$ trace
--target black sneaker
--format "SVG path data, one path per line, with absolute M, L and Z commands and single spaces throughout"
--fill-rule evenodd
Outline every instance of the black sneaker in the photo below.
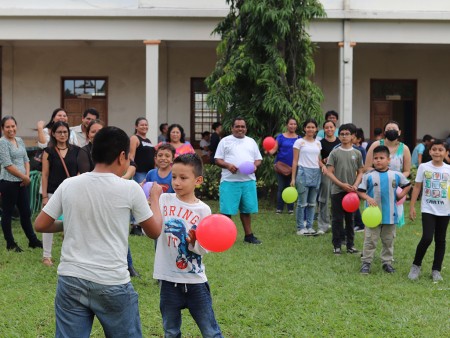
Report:
M 391 266 L 393 265 L 387 264 L 383 264 L 382 267 L 385 272 L 390 273 L 394 273 L 395 271 L 395 269 Z
M 341 255 L 341 249 L 340 247 L 336 247 L 333 249 L 333 253 L 336 255 Z
M 36 248 L 43 248 L 42 240 L 41 242 L 40 240 L 36 238 L 35 240 L 29 242 L 29 248 L 35 249 Z
M 19 247 L 17 243 L 13 242 L 15 243 L 9 244 L 7 246 L 7 250 L 9 251 L 13 251 L 19 253 L 24 251 Z
M 133 225 L 130 232 L 130 235 L 141 236 L 143 236 L 143 234 L 141 226 L 137 225 Z
M 364 262 L 362 265 L 361 270 L 360 268 L 360 273 L 366 275 L 370 273 L 370 268 L 371 264 L 369 263 Z
M 350 247 L 352 248 L 347 248 L 347 253 L 354 254 L 359 253 L 359 249 L 358 251 L 355 247 Z
M 252 234 L 251 235 L 245 236 L 244 239 L 244 243 L 254 244 L 258 245 L 263 243 L 259 240 Z

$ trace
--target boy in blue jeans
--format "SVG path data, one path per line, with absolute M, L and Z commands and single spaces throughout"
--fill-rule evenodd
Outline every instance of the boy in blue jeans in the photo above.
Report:
M 339 138 L 341 145 L 335 148 L 329 155 L 327 163 L 328 175 L 333 184 L 331 188 L 332 229 L 332 235 L 333 251 L 335 255 L 341 255 L 341 250 L 343 227 L 343 221 L 345 217 L 345 232 L 347 244 L 347 252 L 352 254 L 360 252 L 354 246 L 353 213 L 346 212 L 342 206 L 342 201 L 346 194 L 350 192 L 356 192 L 358 186 L 361 181 L 363 167 L 361 151 L 353 148 L 353 138 L 357 128 L 352 124 L 345 124 L 340 126 L 339 131 Z
M 396 225 L 398 222 L 398 214 L 396 205 L 396 201 L 406 196 L 410 189 L 410 183 L 403 174 L 395 171 L 389 170 L 390 154 L 389 149 L 385 146 L 377 146 L 373 152 L 373 163 L 374 169 L 365 174 L 361 183 L 358 188 L 358 195 L 367 202 L 368 206 L 377 206 L 381 209 L 382 217 L 381 224 L 374 228 L 366 227 L 365 232 L 362 259 L 362 266 L 360 270 L 360 274 L 369 274 L 375 251 L 379 237 L 382 242 L 381 258 L 383 271 L 394 274 L 395 270 L 392 266 L 394 243 Z M 398 196 L 396 192 L 397 187 L 401 187 L 403 190 Z
M 175 159 L 172 169 L 172 185 L 175 192 L 162 194 L 159 201 L 163 219 L 162 230 L 157 242 L 153 278 L 160 280 L 160 310 L 162 315 L 165 337 L 181 337 L 181 310 L 187 308 L 198 326 L 203 337 L 222 337 L 221 331 L 214 314 L 209 286 L 206 275 L 202 255 L 208 252 L 196 241 L 196 227 L 203 218 L 211 214 L 210 207 L 195 197 L 194 191 L 196 186 L 203 182 L 202 172 L 203 168 L 201 158 L 196 154 L 182 154 Z

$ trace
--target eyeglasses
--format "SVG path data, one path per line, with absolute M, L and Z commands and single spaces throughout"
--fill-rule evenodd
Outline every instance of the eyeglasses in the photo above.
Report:
M 340 133 L 339 135 L 343 137 L 348 137 L 352 135 L 351 133 Z
M 56 131 L 55 134 L 62 135 L 67 135 L 68 133 L 68 131 Z

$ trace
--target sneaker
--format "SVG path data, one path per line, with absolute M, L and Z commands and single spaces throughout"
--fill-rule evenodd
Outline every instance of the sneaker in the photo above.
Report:
M 347 253 L 354 254 L 359 253 L 359 249 L 358 251 L 355 247 L 350 247 L 352 248 L 347 248 Z
M 316 233 L 318 235 L 323 235 L 326 233 L 324 231 L 319 229 Z
M 19 247 L 17 243 L 14 242 L 14 243 L 7 245 L 7 250 L 9 251 L 13 251 L 19 253 L 24 251 Z
M 35 240 L 29 242 L 29 248 L 34 248 L 32 249 L 39 248 L 43 248 L 42 240 L 41 242 L 40 240 L 36 238 Z
M 282 210 L 278 210 L 277 208 L 276 213 L 277 214 L 281 214 L 282 212 Z
M 408 278 L 411 280 L 418 280 L 420 273 L 421 267 L 413 264 L 411 267 L 410 271 L 408 275 Z
M 354 229 L 355 234 L 357 232 L 364 232 L 364 228 L 356 227 Z
M 370 263 L 364 262 L 362 265 L 361 270 L 360 268 L 360 273 L 364 275 L 366 275 L 370 273 L 370 269 L 371 265 Z
M 257 244 L 262 244 L 262 242 L 256 238 L 252 233 L 251 235 L 249 235 L 244 237 L 244 241 L 245 243 L 254 244 L 259 245 Z
M 333 253 L 336 255 L 341 255 L 341 248 L 337 247 L 333 249 Z
M 391 266 L 393 265 L 388 264 L 384 264 L 383 263 L 382 268 L 385 272 L 390 273 L 390 274 L 395 272 L 395 269 Z
M 309 234 L 308 229 L 304 228 L 302 229 L 297 231 L 297 235 L 307 235 Z
M 294 213 L 294 211 L 293 210 L 289 210 L 288 213 L 289 215 L 293 215 Z
M 443 281 L 443 279 L 440 273 L 440 271 L 436 270 L 432 270 L 432 276 L 433 282 L 436 282 Z
M 310 229 L 307 229 L 308 234 L 311 235 L 316 235 L 316 231 L 312 228 L 308 228 Z

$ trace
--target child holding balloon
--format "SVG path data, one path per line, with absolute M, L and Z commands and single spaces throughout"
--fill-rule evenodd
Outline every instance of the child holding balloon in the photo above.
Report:
M 445 254 L 446 238 L 446 233 L 449 221 L 450 209 L 449 194 L 450 166 L 443 162 L 447 152 L 445 143 L 440 140 L 436 140 L 431 143 L 429 152 L 433 161 L 420 164 L 416 176 L 416 180 L 411 199 L 410 206 L 410 217 L 413 221 L 416 217 L 415 204 L 422 189 L 422 195 L 421 206 L 423 235 L 417 247 L 415 257 L 408 278 L 412 280 L 417 280 L 420 274 L 421 264 L 426 252 L 434 237 L 435 245 L 435 250 L 432 268 L 432 278 L 434 282 L 438 282 L 443 279 L 440 273 Z
M 367 202 L 368 207 L 363 214 L 363 222 L 365 221 L 366 228 L 364 234 L 364 242 L 362 256 L 362 265 L 360 271 L 361 274 L 369 274 L 375 251 L 378 239 L 382 242 L 381 258 L 383 271 L 394 274 L 395 270 L 392 266 L 395 234 L 396 226 L 399 220 L 396 202 L 406 196 L 410 189 L 410 183 L 402 173 L 389 170 L 390 154 L 389 149 L 385 146 L 377 146 L 373 151 L 373 163 L 374 169 L 368 172 L 364 175 L 361 183 L 358 188 L 358 195 Z M 376 216 L 375 212 L 380 212 L 379 206 L 381 209 L 381 220 L 375 221 Z M 401 193 L 397 194 L 396 190 L 399 187 L 403 189 Z
M 157 241 L 153 278 L 160 280 L 160 308 L 162 316 L 165 336 L 176 337 L 181 336 L 181 310 L 187 307 L 200 330 L 203 337 L 223 337 L 220 328 L 215 318 L 210 291 L 203 263 L 203 255 L 207 252 L 196 239 L 196 229 L 201 220 L 211 214 L 211 209 L 194 195 L 195 187 L 203 182 L 203 167 L 201 158 L 196 154 L 182 154 L 175 159 L 172 168 L 172 185 L 175 193 L 162 194 L 159 201 L 163 218 L 162 231 Z

